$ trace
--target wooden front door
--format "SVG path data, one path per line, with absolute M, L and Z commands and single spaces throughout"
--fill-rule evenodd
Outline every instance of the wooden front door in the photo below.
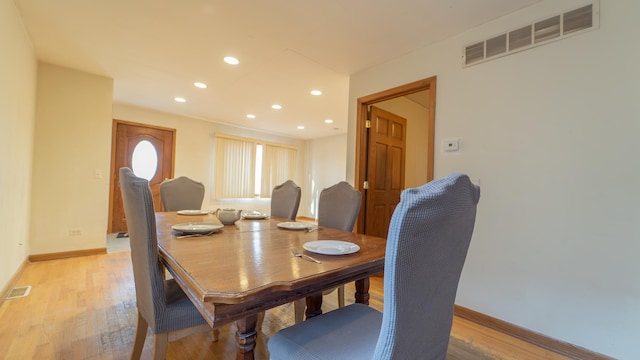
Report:
M 368 142 L 367 178 L 368 188 L 365 193 L 365 234 L 383 237 L 387 236 L 390 220 L 396 206 L 400 200 L 400 194 L 404 188 L 406 143 L 406 119 L 394 114 L 372 106 L 370 112 L 370 124 Z
M 108 233 L 127 231 L 126 223 L 119 184 L 119 168 L 128 167 L 133 169 L 137 176 L 147 178 L 152 192 L 156 211 L 162 210 L 159 192 L 159 185 L 164 179 L 173 178 L 174 171 L 175 129 L 170 129 L 114 120 L 112 135 L 112 151 L 110 185 L 110 211 Z M 144 157 L 145 153 L 150 156 Z

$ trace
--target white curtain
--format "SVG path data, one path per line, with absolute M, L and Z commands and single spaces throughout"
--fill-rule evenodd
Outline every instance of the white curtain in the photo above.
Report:
M 255 196 L 255 155 L 256 143 L 248 140 L 216 136 L 215 141 L 214 178 L 214 189 L 213 193 L 215 198 L 251 198 Z
M 296 159 L 296 149 L 288 147 L 270 144 L 266 144 L 263 149 L 262 170 L 260 193 L 260 197 L 270 197 L 272 189 L 277 185 L 282 183 L 289 179 L 293 179 Z

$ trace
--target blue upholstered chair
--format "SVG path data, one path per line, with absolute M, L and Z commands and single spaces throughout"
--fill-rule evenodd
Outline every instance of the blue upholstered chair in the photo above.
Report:
M 352 231 L 359 213 L 361 204 L 362 197 L 360 191 L 354 188 L 346 181 L 342 181 L 332 186 L 324 189 L 320 193 L 318 203 L 318 214 L 317 216 L 318 226 L 338 229 L 346 231 Z M 294 302 L 295 312 L 295 322 L 298 323 L 303 320 L 306 303 L 305 299 L 301 299 Z M 338 306 L 343 307 L 345 302 L 344 285 L 338 287 Z M 332 289 L 324 294 L 333 293 Z
M 291 180 L 287 180 L 282 184 L 278 185 L 272 190 L 271 203 L 271 212 L 270 216 L 293 220 L 296 218 L 299 206 L 301 195 L 301 189 Z
M 138 313 L 135 338 L 131 356 L 132 360 L 140 358 L 146 336 L 147 328 L 152 330 L 154 342 L 153 351 L 153 359 L 164 359 L 166 353 L 170 332 L 203 325 L 202 329 L 208 328 L 206 321 L 174 280 L 164 280 L 161 264 L 159 260 L 156 232 L 155 212 L 151 193 L 147 179 L 137 178 L 129 168 L 120 168 L 120 183 L 131 248 L 131 256 L 136 294 L 136 302 Z M 214 330 L 213 339 L 217 340 L 217 330 Z
M 161 200 L 164 211 L 195 210 L 200 210 L 204 198 L 205 186 L 201 183 L 184 176 L 182 176 L 172 179 L 166 179 L 161 183 L 159 188 Z
M 377 360 L 398 359 L 445 359 L 449 341 L 455 297 L 459 280 L 473 231 L 480 189 L 471 183 L 467 175 L 453 174 L 445 178 L 428 183 L 420 187 L 405 190 L 391 220 L 388 236 L 385 261 L 383 314 L 363 304 L 353 304 L 310 319 L 280 331 L 268 341 L 270 355 L 272 360 L 291 359 L 373 359 Z

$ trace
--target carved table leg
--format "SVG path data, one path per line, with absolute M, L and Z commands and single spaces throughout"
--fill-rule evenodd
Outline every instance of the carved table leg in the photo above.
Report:
M 236 322 L 237 327 L 236 338 L 237 351 L 236 358 L 238 360 L 250 360 L 254 359 L 254 351 L 256 343 L 257 332 L 255 331 L 258 315 L 252 315 L 248 317 L 237 321 Z
M 369 306 L 369 299 L 370 297 L 369 292 L 370 284 L 370 280 L 367 276 L 367 278 L 361 279 L 355 281 L 355 286 L 356 290 L 355 295 L 355 299 L 356 303 L 361 303 Z
M 323 297 L 321 292 L 306 297 L 306 312 L 305 310 L 306 319 L 308 319 L 322 314 L 322 308 L 321 310 L 322 305 Z

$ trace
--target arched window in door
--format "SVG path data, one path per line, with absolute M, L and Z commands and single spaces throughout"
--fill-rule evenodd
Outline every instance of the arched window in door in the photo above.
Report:
M 155 176 L 158 166 L 158 154 L 154 145 L 149 140 L 141 140 L 135 147 L 132 156 L 132 170 L 136 176 L 149 180 L 150 180 Z

